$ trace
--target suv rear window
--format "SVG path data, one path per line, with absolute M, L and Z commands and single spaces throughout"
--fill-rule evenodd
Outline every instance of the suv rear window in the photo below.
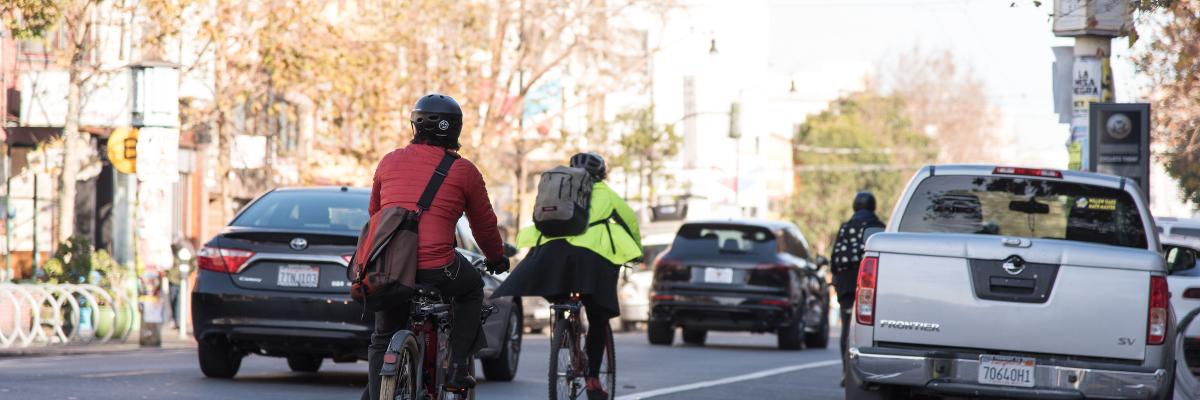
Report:
M 370 218 L 368 211 L 369 195 L 364 193 L 307 191 L 276 191 L 268 194 L 253 203 L 230 224 L 234 226 L 263 228 L 350 231 L 358 232 Z
M 731 224 L 688 224 L 681 227 L 672 246 L 673 252 L 680 251 L 692 254 L 745 254 L 749 253 L 758 254 L 774 254 L 777 250 L 775 235 L 769 230 L 762 227 Z
M 1133 200 L 1126 192 L 1116 189 L 1062 181 L 990 176 L 934 176 L 920 182 L 904 212 L 899 228 L 901 232 L 960 233 L 1058 239 L 1139 248 L 1148 248 L 1143 221 Z

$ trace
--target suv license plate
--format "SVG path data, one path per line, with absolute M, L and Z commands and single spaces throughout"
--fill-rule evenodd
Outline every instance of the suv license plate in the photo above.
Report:
M 727 284 L 732 283 L 733 272 L 731 268 L 705 268 L 705 283 L 720 283 Z
M 1023 387 L 1035 387 L 1035 379 L 1036 361 L 1031 358 L 985 355 L 981 355 L 980 360 L 978 382 L 982 384 Z
M 315 266 L 303 265 L 281 265 L 278 270 L 277 285 L 283 287 L 317 288 L 319 285 L 319 268 Z

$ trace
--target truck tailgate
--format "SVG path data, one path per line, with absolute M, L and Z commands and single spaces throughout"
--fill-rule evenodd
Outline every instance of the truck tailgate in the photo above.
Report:
M 946 254 L 926 255 L 883 253 L 879 255 L 876 320 L 873 341 L 907 344 L 1137 360 L 1144 359 L 1148 309 L 1149 271 L 1075 265 L 1053 244 L 1043 244 L 1038 252 L 1028 249 L 1007 249 L 989 245 L 987 250 L 968 244 L 969 240 L 942 242 Z M 1003 256 L 996 251 L 1018 252 L 1029 250 L 1025 257 L 1032 264 L 1040 263 L 1042 269 L 1016 275 L 1002 271 Z M 1042 295 L 1034 294 L 1033 298 L 1003 297 L 1009 281 L 1037 282 Z M 1047 277 L 1051 270 L 1057 276 Z

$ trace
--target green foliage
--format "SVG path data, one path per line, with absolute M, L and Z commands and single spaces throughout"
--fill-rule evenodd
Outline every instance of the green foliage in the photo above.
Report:
M 850 217 L 853 195 L 860 190 L 870 190 L 877 196 L 879 216 L 886 220 L 907 180 L 920 165 L 931 162 L 937 157 L 937 148 L 928 137 L 914 129 L 905 113 L 905 104 L 899 97 L 883 96 L 869 92 L 860 92 L 847 95 L 831 103 L 829 109 L 809 118 L 797 130 L 794 140 L 794 162 L 797 171 L 795 193 L 789 206 L 790 216 L 806 234 L 819 254 L 825 254 L 839 225 Z
M 618 142 L 621 152 L 610 158 L 609 163 L 624 170 L 628 174 L 639 178 L 638 198 L 645 201 L 655 202 L 656 189 L 672 177 L 663 175 L 663 162 L 679 154 L 682 138 L 675 130 L 673 125 L 659 125 L 654 122 L 654 107 L 647 107 L 627 111 L 617 116 L 615 124 L 623 133 Z M 655 179 L 661 179 L 656 184 Z
M 52 283 L 89 283 L 96 284 L 109 288 L 118 288 L 132 276 L 132 271 L 128 268 L 116 263 L 105 250 L 94 251 L 89 240 L 81 236 L 74 236 L 66 242 L 61 244 L 52 257 L 42 267 L 44 279 Z M 99 281 L 92 280 L 99 277 Z
M 0 7 L 0 17 L 5 27 L 11 31 L 13 36 L 18 39 L 25 39 L 44 38 L 46 34 L 55 24 L 59 18 L 61 10 L 57 0 L 5 0 Z

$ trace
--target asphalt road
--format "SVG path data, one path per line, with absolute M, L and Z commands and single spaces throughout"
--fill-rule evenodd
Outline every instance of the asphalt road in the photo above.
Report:
M 0 359 L 0 399 L 357 399 L 365 382 L 366 363 L 334 364 L 327 361 L 318 374 L 290 373 L 283 359 L 254 356 L 246 358 L 235 380 L 206 379 L 199 371 L 194 350 L 147 350 L 117 354 Z M 830 349 L 812 349 L 798 352 L 776 350 L 774 336 L 737 333 L 711 333 L 706 347 L 677 345 L 671 347 L 649 346 L 643 333 L 617 334 L 618 399 L 718 399 L 741 398 L 770 399 L 841 399 L 835 337 Z M 481 382 L 476 396 L 480 399 L 537 399 L 546 396 L 549 339 L 542 335 L 526 335 L 518 378 L 512 382 Z

